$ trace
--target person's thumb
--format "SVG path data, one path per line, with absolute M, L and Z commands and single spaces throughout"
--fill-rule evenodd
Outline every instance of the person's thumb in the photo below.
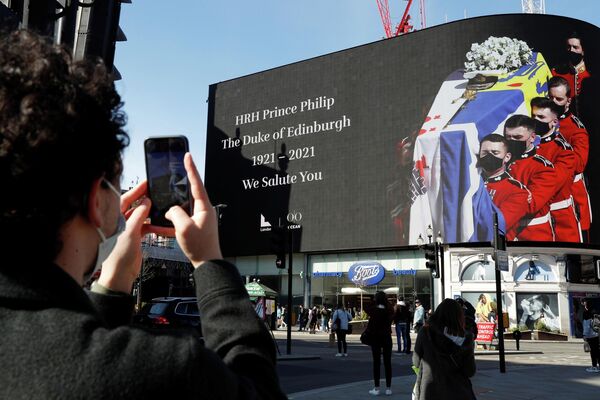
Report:
M 187 213 L 179 206 L 172 206 L 165 215 L 165 218 L 172 222 L 175 228 L 175 232 L 183 232 L 191 224 L 193 224 L 193 222 Z

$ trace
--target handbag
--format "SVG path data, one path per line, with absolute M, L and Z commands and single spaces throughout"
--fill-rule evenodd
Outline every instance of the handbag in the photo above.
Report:
M 360 339 L 361 343 L 369 346 L 373 344 L 374 339 L 372 333 L 367 329 L 361 334 Z

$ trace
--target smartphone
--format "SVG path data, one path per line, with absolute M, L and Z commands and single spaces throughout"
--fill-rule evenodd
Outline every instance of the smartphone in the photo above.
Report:
M 180 205 L 190 216 L 192 203 L 187 174 L 183 161 L 185 153 L 189 151 L 188 139 L 184 136 L 173 136 L 169 137 L 152 137 L 145 140 L 144 144 L 148 192 L 152 205 L 149 217 L 152 225 L 172 227 L 172 223 L 165 218 L 165 214 L 173 205 Z

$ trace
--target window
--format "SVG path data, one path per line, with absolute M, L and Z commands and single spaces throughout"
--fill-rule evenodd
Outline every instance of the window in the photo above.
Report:
M 493 262 L 485 261 L 475 261 L 466 267 L 462 275 L 462 281 L 491 281 L 495 280 L 495 265 Z

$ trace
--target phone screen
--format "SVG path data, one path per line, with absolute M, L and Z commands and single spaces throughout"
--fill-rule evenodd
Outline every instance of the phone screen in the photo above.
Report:
M 171 222 L 164 217 L 165 213 L 174 205 L 179 205 L 190 215 L 190 194 L 187 174 L 183 162 L 184 155 L 188 150 L 188 141 L 183 135 L 175 137 L 168 137 L 150 138 L 145 141 L 145 154 L 149 196 L 152 202 L 150 214 L 151 224 L 161 226 L 172 226 Z

